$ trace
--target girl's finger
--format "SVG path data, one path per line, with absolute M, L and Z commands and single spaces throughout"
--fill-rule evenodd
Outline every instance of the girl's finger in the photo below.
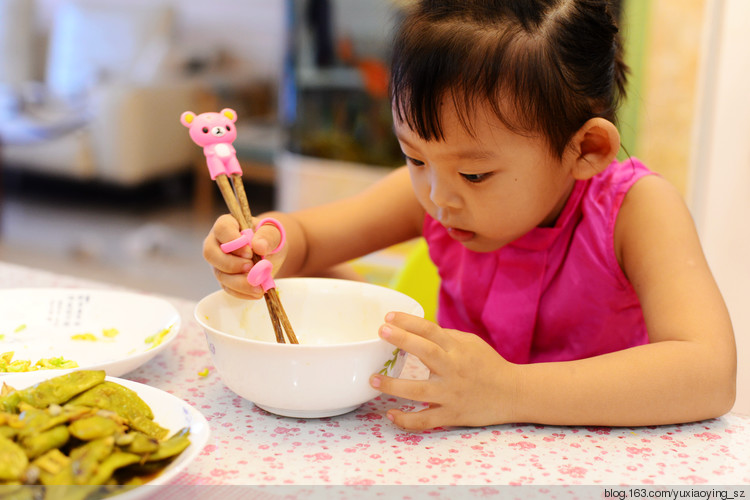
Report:
M 252 241 L 253 248 L 260 255 L 265 256 L 270 252 L 274 252 L 279 246 L 281 239 L 281 234 L 277 228 L 270 224 L 264 224 L 257 228 Z
M 418 411 L 405 412 L 398 409 L 392 409 L 387 411 L 387 418 L 393 422 L 397 426 L 409 431 L 420 431 L 443 426 L 445 421 L 441 411 L 441 407 L 437 405 L 431 405 L 429 408 Z
M 215 237 L 209 234 L 204 241 L 203 252 L 204 259 L 216 269 L 228 274 L 247 273 L 251 265 L 250 257 L 242 257 L 237 255 L 242 249 L 230 254 L 226 254 L 221 250 Z
M 249 300 L 257 300 L 263 297 L 263 291 L 261 287 L 255 286 L 251 286 L 247 281 L 246 274 L 228 274 L 214 268 L 214 273 L 218 281 L 226 292 L 238 298 Z
M 375 374 L 370 379 L 371 386 L 376 389 L 390 395 L 411 400 L 432 403 L 439 399 L 440 395 L 439 387 L 433 382 L 426 380 L 415 380 L 394 378 L 379 374 Z
M 380 338 L 393 345 L 417 357 L 434 373 L 443 373 L 445 366 L 445 352 L 439 345 L 428 339 L 405 330 L 392 324 L 386 323 L 380 327 L 379 332 Z
M 433 322 L 425 319 L 421 317 L 401 312 L 391 312 L 386 315 L 386 323 L 419 336 L 433 343 L 447 351 L 455 347 L 456 343 L 452 336 L 444 329 Z
M 209 238 L 213 235 L 218 251 L 222 251 L 219 245 L 233 241 L 241 237 L 239 223 L 230 215 L 225 214 L 219 217 L 215 223 L 208 237 Z M 246 245 L 231 253 L 244 258 L 252 258 L 252 251 L 250 247 Z

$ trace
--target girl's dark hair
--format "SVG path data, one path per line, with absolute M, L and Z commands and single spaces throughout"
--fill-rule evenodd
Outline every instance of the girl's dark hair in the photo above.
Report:
M 473 132 L 469 118 L 476 106 L 487 102 L 500 120 L 510 129 L 519 133 L 542 134 L 547 140 L 552 151 L 560 157 L 573 134 L 589 119 L 598 116 L 615 122 L 615 112 L 625 92 L 627 68 L 623 61 L 618 29 L 606 0 L 422 0 L 406 12 L 396 33 L 392 54 L 391 99 L 397 117 L 425 140 L 444 140 L 441 118 L 441 103 L 445 100 L 455 105 L 461 123 L 469 133 Z

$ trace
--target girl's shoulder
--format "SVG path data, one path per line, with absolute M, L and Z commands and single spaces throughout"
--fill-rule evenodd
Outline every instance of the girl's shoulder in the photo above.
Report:
M 623 253 L 636 254 L 633 248 L 656 250 L 661 245 L 671 247 L 673 242 L 683 238 L 691 239 L 695 234 L 695 228 L 688 208 L 681 193 L 667 180 L 660 175 L 650 170 L 639 161 L 634 160 L 634 172 L 630 176 L 619 174 L 624 180 L 619 181 L 620 189 L 619 202 L 615 213 L 613 237 L 614 248 L 619 265 L 627 273 L 623 259 Z M 663 239 L 663 236 L 671 233 L 680 234 L 680 237 Z M 618 183 L 613 181 L 613 185 Z
M 638 158 L 630 157 L 625 160 L 612 162 L 606 169 L 589 180 L 587 187 L 581 201 L 581 209 L 589 219 L 598 219 L 603 231 L 611 238 L 614 233 L 614 227 L 623 204 L 628 193 L 638 181 L 648 176 L 658 175 L 647 167 Z
M 635 183 L 642 178 L 648 175 L 658 175 L 651 170 L 640 160 L 634 157 L 630 157 L 622 161 L 614 161 L 603 171 L 592 178 L 591 183 L 590 191 L 597 194 L 609 194 L 614 197 L 620 198 L 626 194 Z

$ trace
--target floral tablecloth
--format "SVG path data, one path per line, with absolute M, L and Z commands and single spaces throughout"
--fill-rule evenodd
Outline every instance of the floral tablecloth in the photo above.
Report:
M 194 302 L 168 297 L 182 315 L 183 323 L 179 338 L 165 352 L 124 377 L 151 385 L 184 399 L 206 416 L 211 428 L 211 439 L 200 455 L 173 483 L 183 485 L 466 485 L 477 487 L 498 485 L 750 485 L 750 417 L 731 413 L 718 419 L 682 425 L 632 428 L 597 428 L 526 425 L 504 425 L 481 428 L 451 428 L 419 433 L 408 433 L 392 425 L 384 413 L 389 407 L 415 407 L 415 403 L 382 395 L 350 413 L 336 417 L 306 420 L 273 416 L 228 390 L 214 370 L 203 333 L 193 318 Z M 105 287 L 99 283 L 0 263 L 0 287 Z M 425 378 L 426 370 L 417 359 L 408 358 L 404 377 Z M 198 374 L 208 368 L 208 376 Z

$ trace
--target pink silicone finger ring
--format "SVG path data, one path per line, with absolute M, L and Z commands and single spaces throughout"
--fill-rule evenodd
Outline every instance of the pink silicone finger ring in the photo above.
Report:
M 276 248 L 268 252 L 267 255 L 270 255 L 276 253 L 282 249 L 285 244 L 286 240 L 286 234 L 284 229 L 281 223 L 277 220 L 273 218 L 265 218 L 256 223 L 256 229 L 260 227 L 265 224 L 269 224 L 275 226 L 279 230 L 281 238 L 279 243 Z
M 220 245 L 221 250 L 225 253 L 230 253 L 245 246 L 251 246 L 251 242 L 254 234 L 253 230 L 248 228 L 241 231 L 241 236 L 235 239 Z M 279 243 L 275 249 L 266 254 L 269 255 L 276 253 L 283 248 L 286 241 L 286 236 L 284 228 L 279 221 L 273 218 L 264 218 L 258 222 L 256 227 L 259 227 L 264 224 L 270 224 L 276 227 L 280 231 L 281 238 Z
M 225 253 L 230 253 L 242 247 L 250 245 L 254 233 L 252 229 L 245 229 L 241 231 L 241 236 L 231 241 L 224 243 L 220 245 L 221 250 Z

